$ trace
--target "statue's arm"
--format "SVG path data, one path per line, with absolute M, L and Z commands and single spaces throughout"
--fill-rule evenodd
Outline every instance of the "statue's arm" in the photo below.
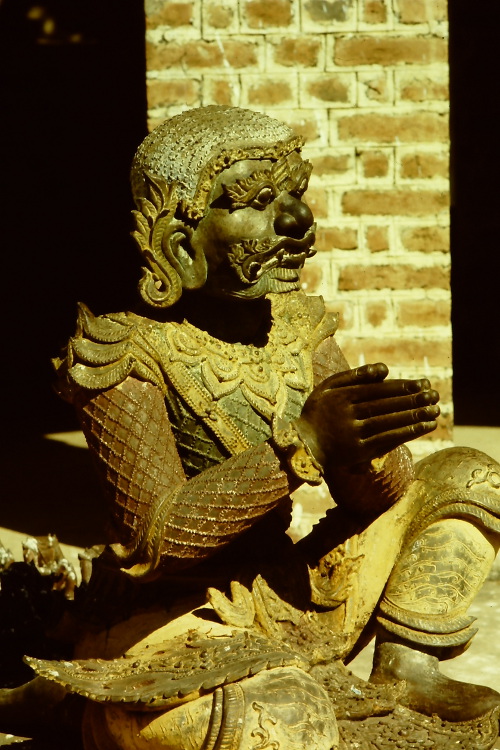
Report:
M 290 491 L 295 478 L 282 465 L 277 451 L 267 442 L 253 446 L 188 480 L 184 474 L 160 389 L 150 383 L 129 377 L 120 384 L 104 391 L 79 397 L 77 406 L 83 429 L 94 457 L 110 503 L 111 528 L 110 539 L 118 563 L 138 576 L 150 574 L 156 569 L 173 570 L 192 565 L 213 554 L 247 529 L 278 504 Z
M 322 467 L 325 479 L 336 502 L 356 513 L 366 516 L 378 515 L 397 500 L 414 476 L 411 454 L 403 443 L 434 430 L 439 409 L 436 404 L 439 397 L 426 380 L 386 380 L 388 370 L 382 363 L 351 369 L 334 339 L 331 337 L 321 343 L 314 355 L 315 388 L 305 405 L 297 425 L 299 433 L 311 453 Z

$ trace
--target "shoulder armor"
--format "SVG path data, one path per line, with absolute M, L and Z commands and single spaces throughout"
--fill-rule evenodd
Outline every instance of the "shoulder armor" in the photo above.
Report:
M 165 393 L 166 387 L 150 333 L 156 323 L 129 313 L 120 313 L 95 317 L 87 307 L 80 302 L 78 309 L 77 326 L 75 336 L 70 339 L 64 356 L 52 361 L 58 374 L 61 395 L 71 401 L 77 390 L 102 390 L 119 384 L 131 375 L 160 387 Z
M 324 340 L 334 335 L 338 327 L 339 319 L 339 314 L 326 311 L 323 296 L 309 297 L 305 296 L 308 304 L 312 331 L 312 348 L 313 350 Z
M 339 314 L 326 312 L 323 297 L 319 296 L 309 296 L 301 291 L 284 294 L 275 294 L 269 295 L 271 301 L 273 318 L 276 320 L 280 319 L 285 321 L 297 331 L 301 331 L 307 342 L 307 348 L 312 351 L 325 339 L 331 336 L 337 331 Z

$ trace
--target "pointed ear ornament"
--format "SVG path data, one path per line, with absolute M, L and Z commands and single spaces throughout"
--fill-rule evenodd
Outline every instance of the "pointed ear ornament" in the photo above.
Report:
M 181 231 L 187 231 L 181 223 L 175 220 L 175 214 L 178 204 L 176 183 L 168 185 L 163 179 L 146 172 L 145 177 L 148 188 L 148 198 L 137 199 L 138 210 L 133 210 L 135 229 L 132 234 L 147 265 L 143 266 L 139 287 L 140 295 L 145 303 L 157 309 L 162 309 L 172 306 L 182 295 L 182 285 L 181 278 L 164 251 L 166 235 Z

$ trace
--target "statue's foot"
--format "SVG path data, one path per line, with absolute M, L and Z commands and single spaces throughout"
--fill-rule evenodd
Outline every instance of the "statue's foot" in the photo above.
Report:
M 454 680 L 442 674 L 439 670 L 439 661 L 436 657 L 398 643 L 383 642 L 376 645 L 373 670 L 369 681 L 380 684 L 400 680 L 406 681 L 406 690 L 400 701 L 409 708 L 427 715 L 437 714 L 442 720 L 455 721 L 469 721 L 484 715 L 494 708 L 500 705 L 500 693 L 490 688 Z

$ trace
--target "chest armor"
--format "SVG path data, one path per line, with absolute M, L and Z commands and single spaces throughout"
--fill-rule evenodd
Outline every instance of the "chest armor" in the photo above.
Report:
M 312 355 L 319 342 L 334 332 L 336 321 L 324 313 L 322 298 L 311 298 L 300 292 L 271 296 L 272 323 L 265 346 L 258 346 L 224 342 L 184 321 L 157 322 L 128 312 L 96 318 L 82 305 L 76 335 L 69 343 L 67 357 L 57 363 L 65 381 L 69 399 L 80 389 L 100 390 L 116 385 L 130 375 L 151 382 L 163 392 L 177 447 L 186 475 L 190 477 L 230 456 L 271 438 L 274 420 L 278 417 L 287 421 L 297 418 L 313 385 Z
M 172 324 L 158 332 L 167 344 L 159 348 L 169 352 L 169 362 L 163 366 L 166 376 L 175 381 L 165 394 L 166 403 L 179 454 L 187 476 L 192 476 L 229 456 L 233 451 L 218 431 L 216 419 L 204 415 L 192 402 L 193 391 L 204 395 L 208 411 L 213 410 L 223 416 L 240 438 L 240 447 L 257 444 L 271 438 L 273 418 L 278 416 L 288 421 L 299 417 L 304 402 L 312 386 L 312 359 L 305 342 L 296 330 L 280 321 L 272 326 L 267 345 L 260 347 L 222 342 L 187 324 Z

